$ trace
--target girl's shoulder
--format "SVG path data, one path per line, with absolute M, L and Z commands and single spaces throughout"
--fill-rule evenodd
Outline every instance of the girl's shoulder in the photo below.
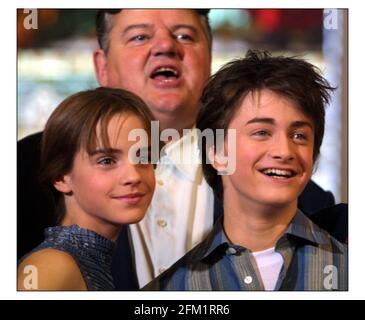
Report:
M 87 288 L 79 267 L 74 258 L 69 254 L 63 251 L 50 248 L 46 248 L 35 252 L 26 257 L 21 263 L 18 268 L 18 290 L 87 290 Z

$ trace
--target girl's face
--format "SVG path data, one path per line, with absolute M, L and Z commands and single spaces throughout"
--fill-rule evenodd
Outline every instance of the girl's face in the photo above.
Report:
M 155 184 L 153 164 L 132 164 L 128 158 L 128 152 L 131 146 L 135 145 L 136 141 L 128 141 L 128 133 L 134 129 L 146 129 L 140 118 L 132 114 L 115 115 L 110 121 L 107 128 L 110 148 L 106 149 L 100 141 L 99 133 L 96 149 L 90 156 L 84 148 L 77 152 L 75 156 L 72 170 L 59 181 L 55 183 L 55 187 L 65 194 L 66 214 L 63 224 L 67 225 L 75 223 L 82 227 L 92 230 L 108 238 L 114 238 L 121 225 L 135 223 L 143 218 L 152 198 Z

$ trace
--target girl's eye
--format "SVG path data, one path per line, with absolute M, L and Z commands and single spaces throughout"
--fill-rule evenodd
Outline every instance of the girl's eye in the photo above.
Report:
M 98 161 L 97 163 L 102 165 L 104 166 L 108 166 L 114 164 L 115 162 L 112 158 L 108 157 L 104 157 L 106 158 L 103 158 L 99 160 Z
M 139 160 L 138 162 L 141 164 L 149 164 L 150 162 L 151 156 L 151 152 L 150 148 L 142 148 L 144 149 L 140 149 L 136 152 L 136 156 L 140 159 Z

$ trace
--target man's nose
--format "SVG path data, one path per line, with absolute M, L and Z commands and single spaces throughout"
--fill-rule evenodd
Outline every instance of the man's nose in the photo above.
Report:
M 153 44 L 151 51 L 153 56 L 167 56 L 169 57 L 180 56 L 181 52 L 180 47 L 180 45 L 174 35 L 168 30 L 163 29 L 156 32 L 154 39 Z

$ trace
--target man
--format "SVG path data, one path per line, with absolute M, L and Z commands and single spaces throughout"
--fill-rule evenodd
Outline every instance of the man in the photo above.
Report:
M 208 10 L 125 10 L 100 10 L 97 17 L 97 31 L 100 48 L 94 52 L 94 61 L 97 78 L 101 85 L 127 89 L 140 96 L 147 104 L 156 118 L 160 121 L 160 129 L 173 128 L 179 131 L 181 135 L 183 129 L 193 128 L 198 110 L 198 101 L 210 73 L 212 39 L 207 16 Z M 220 215 L 221 207 L 218 201 L 214 201 L 213 193 L 203 177 L 201 166 L 180 163 L 177 158 L 184 143 L 188 140 L 193 149 L 198 150 L 194 134 L 190 133 L 171 143 L 164 149 L 165 153 L 156 170 L 157 185 L 151 207 L 144 220 L 131 228 L 130 232 L 122 232 L 118 244 L 114 273 L 117 288 L 122 290 L 135 289 L 147 283 L 167 268 L 175 261 L 202 240 L 212 227 L 214 218 Z M 50 193 L 45 197 L 39 187 L 33 186 L 37 171 L 19 164 L 26 159 L 33 162 L 32 166 L 37 164 L 37 151 L 35 146 L 29 144 L 30 140 L 40 140 L 40 135 L 21 140 L 18 147 L 19 197 L 18 206 L 18 242 L 20 246 L 25 242 L 23 234 L 31 237 L 36 223 L 43 228 L 42 218 L 48 224 L 54 223 L 49 217 L 53 208 Z M 311 201 L 304 204 L 312 212 L 333 204 L 333 195 L 326 193 L 313 183 L 309 183 Z M 132 260 L 138 276 L 138 286 L 132 276 L 124 277 L 132 267 Z M 133 242 L 133 251 L 126 245 L 127 241 Z M 38 226 L 38 241 L 43 240 Z M 45 209 L 40 207 L 39 203 L 47 205 Z
M 156 119 L 160 121 L 160 130 L 171 128 L 178 130 L 181 137 L 183 129 L 193 128 L 198 110 L 198 102 L 205 83 L 210 74 L 211 58 L 211 37 L 206 15 L 208 10 L 123 10 L 113 15 L 101 11 L 98 17 L 98 37 L 101 48 L 94 53 L 94 60 L 98 79 L 101 85 L 106 86 L 123 87 L 141 96 L 150 108 Z M 213 195 L 202 176 L 201 167 L 197 164 L 180 164 L 178 153 L 184 141 L 194 137 L 189 134 L 169 144 L 161 161 L 156 170 L 157 188 L 146 218 L 140 223 L 130 228 L 134 251 L 135 263 L 140 287 L 147 283 L 167 268 L 193 246 L 201 241 L 213 224 Z M 198 150 L 195 140 L 194 149 Z M 183 192 L 188 198 L 181 197 Z

